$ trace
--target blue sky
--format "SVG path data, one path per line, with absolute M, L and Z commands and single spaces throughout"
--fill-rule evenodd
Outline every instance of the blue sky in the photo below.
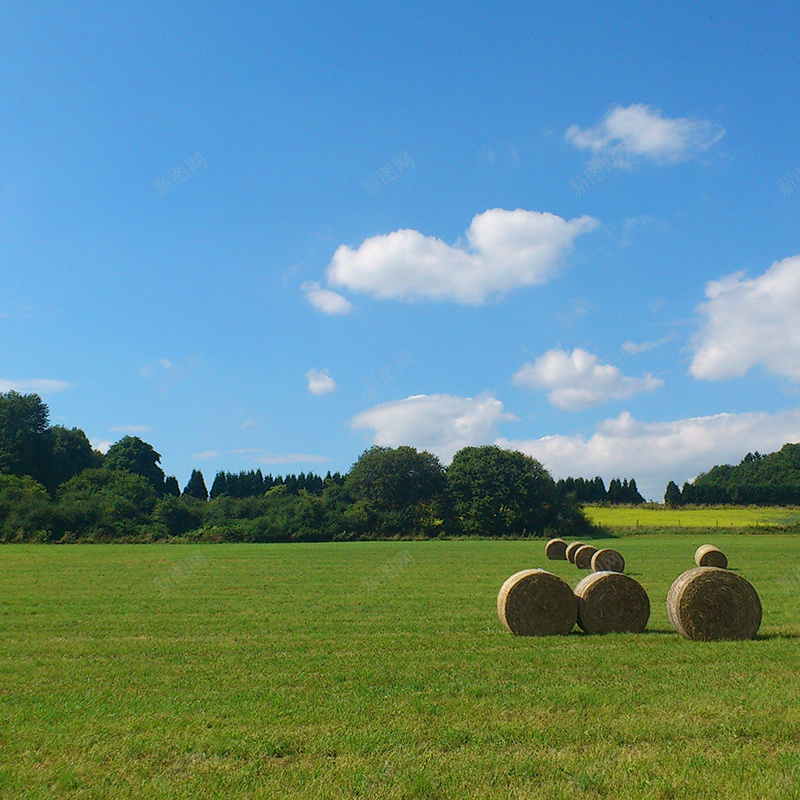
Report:
M 261 468 L 268 473 L 346 470 L 370 444 L 409 444 L 436 452 L 445 462 L 463 445 L 497 442 L 535 455 L 557 476 L 634 476 L 646 497 L 661 499 L 667 480 L 685 481 L 711 466 L 800 439 L 800 228 L 800 105 L 796 78 L 798 10 L 788 4 L 722 3 L 509 3 L 497 8 L 477 4 L 271 3 L 9 3 L 0 8 L 0 330 L 0 390 L 38 391 L 50 406 L 52 423 L 82 427 L 99 448 L 132 433 L 151 443 L 183 487 L 191 472 Z

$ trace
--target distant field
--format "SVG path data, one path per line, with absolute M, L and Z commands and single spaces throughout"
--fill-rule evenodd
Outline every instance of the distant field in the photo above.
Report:
M 800 523 L 800 508 L 770 507 L 732 507 L 689 509 L 584 506 L 584 510 L 593 523 L 612 528 L 628 528 L 643 527 L 662 528 L 683 527 L 690 528 L 709 527 L 732 528 L 761 527 L 788 527 Z
M 766 613 L 757 641 L 702 644 L 686 641 L 670 630 L 665 611 L 665 597 L 672 579 L 692 564 L 694 550 L 708 536 L 649 534 L 616 540 L 632 573 L 649 592 L 653 612 L 645 634 L 520 638 L 507 634 L 496 617 L 496 595 L 505 577 L 524 567 L 545 566 L 575 584 L 581 575 L 571 563 L 545 561 L 543 541 L 454 541 L 271 545 L 1 546 L 0 551 L 0 797 L 33 800 L 255 798 L 431 798 L 441 800 L 530 798 L 699 799 L 800 797 L 800 683 L 798 679 L 800 537 L 716 534 L 712 539 L 758 590 Z

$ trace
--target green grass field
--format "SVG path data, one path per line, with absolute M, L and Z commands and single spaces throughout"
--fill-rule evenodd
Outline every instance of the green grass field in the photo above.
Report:
M 800 524 L 800 508 L 774 507 L 738 507 L 683 509 L 678 508 L 621 506 L 585 506 L 584 510 L 592 523 L 613 529 L 658 528 L 757 528 L 789 527 Z
M 799 641 L 800 537 L 718 534 L 710 538 L 728 554 L 730 565 L 754 584 L 765 607 L 759 639 L 745 642 L 695 643 L 682 639 L 669 628 L 664 603 L 670 582 L 693 562 L 694 549 L 709 538 L 685 534 L 626 537 L 615 542 L 651 598 L 652 616 L 645 634 L 520 638 L 509 635 L 496 619 L 496 595 L 505 577 L 524 567 L 545 565 L 575 584 L 582 574 L 565 562 L 545 562 L 543 541 L 451 541 L 273 545 L 5 546 L 0 549 L 0 797 L 5 798 L 440 798 L 636 798 L 800 798 L 800 683 L 797 679 Z

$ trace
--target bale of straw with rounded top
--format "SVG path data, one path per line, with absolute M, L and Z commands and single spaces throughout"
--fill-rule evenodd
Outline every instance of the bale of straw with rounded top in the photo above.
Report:
M 687 638 L 700 641 L 729 640 L 742 640 L 754 638 L 760 626 L 762 615 L 762 607 L 757 592 L 746 579 L 726 569 L 708 566 L 690 569 L 678 576 L 669 590 L 667 600 L 667 611 L 670 622 L 678 633 Z
M 511 575 L 502 585 L 497 598 L 498 615 L 503 625 L 513 634 L 527 636 L 566 635 L 571 631 L 577 619 L 577 600 L 568 584 L 558 576 L 541 569 L 526 569 Z
M 582 542 L 572 542 L 566 549 L 566 558 L 570 563 L 574 563 L 575 555 L 576 551 L 581 547 L 586 544 Z
M 575 552 L 574 563 L 579 569 L 588 570 L 591 568 L 591 562 L 592 558 L 598 549 L 591 545 L 584 545 Z
M 566 560 L 566 554 L 567 544 L 563 539 L 555 538 L 547 542 L 545 551 L 546 557 L 550 560 Z
M 614 571 L 593 572 L 581 580 L 575 588 L 575 594 L 578 600 L 578 624 L 587 633 L 640 633 L 645 629 L 650 615 L 650 603 L 647 593 L 639 583 L 628 575 Z
M 623 573 L 625 569 L 625 561 L 622 555 L 618 551 L 608 548 L 603 548 L 593 554 L 591 562 L 591 569 L 596 572 L 605 571 L 611 571 Z
M 697 566 L 702 567 L 711 566 L 726 569 L 728 565 L 727 558 L 724 553 L 715 546 L 711 544 L 701 545 L 696 551 L 694 559 Z

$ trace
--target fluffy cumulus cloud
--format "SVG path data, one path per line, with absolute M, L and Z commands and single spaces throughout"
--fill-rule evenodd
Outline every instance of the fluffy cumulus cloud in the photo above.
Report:
M 394 447 L 402 445 L 409 445 L 435 453 L 443 462 L 448 463 L 459 449 L 466 446 L 492 443 L 497 434 L 497 427 L 503 421 L 516 419 L 513 415 L 505 411 L 502 402 L 488 394 L 473 398 L 442 394 L 438 395 L 416 395 L 401 400 L 378 405 L 360 413 L 350 421 L 353 429 L 371 429 L 373 444 Z
M 743 376 L 753 365 L 762 364 L 768 371 L 800 381 L 800 326 L 796 323 L 800 304 L 800 256 L 794 256 L 775 263 L 762 275 L 748 280 L 741 272 L 707 283 L 706 292 L 707 301 L 699 309 L 705 318 L 696 338 L 690 372 L 695 378 L 717 380 Z
M 527 362 L 513 375 L 513 384 L 521 386 L 546 390 L 550 404 L 566 410 L 580 410 L 605 403 L 611 400 L 628 398 L 639 392 L 650 391 L 663 386 L 663 381 L 648 374 L 639 378 L 624 376 L 616 366 L 601 363 L 597 356 L 579 348 L 570 353 L 556 349 L 548 351 L 533 362 Z
M 20 393 L 28 393 L 49 394 L 66 390 L 70 388 L 71 384 L 60 380 L 46 379 L 6 380 L 0 379 L 0 392 L 5 393 L 12 391 L 16 391 Z
M 586 149 L 599 156 L 613 154 L 631 159 L 638 157 L 664 162 L 676 162 L 706 150 L 724 135 L 724 130 L 708 121 L 686 118 L 667 118 L 659 111 L 642 104 L 633 104 L 627 107 L 617 106 L 611 109 L 603 120 L 594 127 L 583 129 L 573 124 L 565 133 L 566 140 L 581 149 Z
M 466 242 L 453 245 L 411 229 L 400 230 L 368 239 L 355 249 L 342 245 L 336 250 L 327 271 L 327 280 L 330 285 L 367 293 L 381 299 L 453 301 L 459 303 L 476 305 L 484 303 L 489 297 L 505 294 L 513 289 L 541 284 L 551 278 L 564 264 L 577 237 L 594 229 L 598 224 L 596 219 L 585 216 L 568 221 L 552 213 L 523 210 L 491 209 L 475 216 L 466 232 Z
M 305 375 L 308 382 L 308 388 L 311 393 L 316 395 L 320 395 L 332 392 L 336 387 L 336 383 L 329 375 L 327 370 L 311 369 Z
M 344 297 L 336 292 L 328 289 L 322 288 L 319 282 L 315 281 L 308 281 L 301 284 L 301 289 L 305 294 L 307 299 L 316 310 L 329 315 L 341 315 L 348 314 L 353 308 L 352 303 Z
M 738 463 L 747 452 L 757 450 L 767 452 L 779 449 L 785 442 L 800 442 L 800 408 L 774 413 L 760 412 L 732 414 L 728 413 L 663 422 L 649 423 L 637 421 L 627 412 L 599 424 L 592 436 L 558 435 L 529 440 L 499 439 L 497 443 L 505 447 L 520 450 L 540 460 L 556 477 L 601 475 L 607 482 L 614 477 L 634 477 L 641 492 L 648 499 L 661 500 L 668 480 L 674 480 L 680 485 L 716 464 Z

